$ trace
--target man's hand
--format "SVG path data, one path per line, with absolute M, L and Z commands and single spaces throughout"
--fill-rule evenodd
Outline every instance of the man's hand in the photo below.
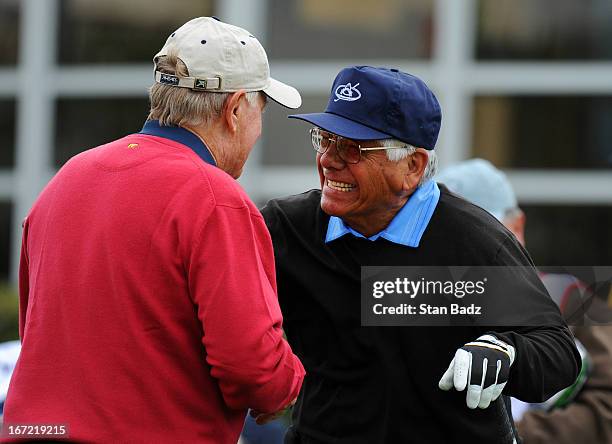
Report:
M 250 410 L 249 414 L 253 417 L 258 425 L 263 425 L 268 423 L 283 416 L 295 403 L 297 399 L 296 397 L 292 402 L 282 409 L 276 412 L 268 413 L 264 413 L 254 410 Z
M 475 341 L 466 344 L 457 350 L 454 358 L 439 382 L 439 388 L 446 391 L 454 387 L 458 391 L 462 391 L 468 386 L 466 400 L 467 406 L 472 409 L 478 407 L 483 409 L 487 407 L 500 396 L 508 380 L 510 366 L 514 363 L 515 353 L 515 348 L 491 335 L 483 335 Z

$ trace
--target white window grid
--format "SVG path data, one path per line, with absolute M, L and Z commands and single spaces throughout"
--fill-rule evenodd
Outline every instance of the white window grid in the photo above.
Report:
M 391 60 L 271 60 L 273 75 L 290 83 L 303 93 L 326 94 L 334 77 L 341 68 L 355 64 L 392 65 L 424 78 L 437 93 L 443 109 L 443 125 L 437 149 L 442 165 L 466 159 L 470 154 L 473 97 L 480 94 L 509 95 L 560 95 L 583 94 L 612 96 L 612 62 L 481 62 L 473 59 L 476 24 L 476 0 L 434 0 L 434 44 L 432 57 L 429 61 Z M 53 165 L 54 102 L 60 97 L 100 98 L 105 97 L 145 97 L 152 78 L 152 67 L 146 64 L 101 66 L 59 66 L 56 62 L 59 0 L 21 0 L 19 61 L 17 67 L 0 69 L 0 99 L 15 99 L 17 104 L 15 168 L 0 170 L 0 199 L 13 202 L 11 280 L 16 282 L 21 238 L 21 223 L 38 194 L 56 171 Z M 506 170 L 521 203 L 584 205 L 612 205 L 612 174 L 607 170 L 529 170 Z M 241 182 L 253 199 L 260 202 L 271 197 L 295 193 L 318 186 L 318 178 L 314 167 L 267 166 L 262 163 L 262 147 L 256 147 L 251 156 Z M 217 14 L 226 21 L 248 28 L 265 44 L 267 0 L 224 0 L 217 2 Z

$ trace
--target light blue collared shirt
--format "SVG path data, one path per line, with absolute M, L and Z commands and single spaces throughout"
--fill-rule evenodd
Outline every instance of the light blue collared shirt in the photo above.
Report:
M 378 233 L 366 239 L 374 241 L 380 237 L 392 242 L 403 245 L 413 247 L 418 247 L 422 236 L 432 216 L 440 197 L 440 191 L 435 181 L 430 179 L 419 187 L 412 195 L 407 202 L 398 212 L 387 227 Z M 329 222 L 325 242 L 327 243 L 339 238 L 346 234 L 350 233 L 357 237 L 365 238 L 366 237 L 346 225 L 339 217 L 331 216 Z

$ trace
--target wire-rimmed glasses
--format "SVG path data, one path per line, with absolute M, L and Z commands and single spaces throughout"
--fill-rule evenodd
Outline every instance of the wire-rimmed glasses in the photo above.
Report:
M 323 155 L 334 142 L 338 156 L 345 162 L 351 164 L 357 164 L 361 159 L 361 155 L 362 151 L 370 151 L 392 149 L 410 148 L 408 144 L 401 146 L 389 146 L 363 147 L 357 142 L 353 140 L 327 132 L 318 127 L 310 128 L 311 140 L 314 150 Z

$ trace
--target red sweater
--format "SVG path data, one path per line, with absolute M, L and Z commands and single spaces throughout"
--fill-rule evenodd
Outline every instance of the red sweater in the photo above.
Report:
M 279 410 L 297 397 L 304 375 L 303 367 L 282 336 L 282 318 L 277 299 L 272 244 L 261 215 L 235 180 L 221 170 L 202 161 L 190 148 L 168 139 L 136 133 L 73 157 L 43 190 L 24 223 L 20 279 L 20 332 L 23 348 L 12 379 L 5 407 L 4 425 L 28 423 L 67 424 L 70 439 L 93 442 L 237 443 L 247 408 L 268 412 Z

